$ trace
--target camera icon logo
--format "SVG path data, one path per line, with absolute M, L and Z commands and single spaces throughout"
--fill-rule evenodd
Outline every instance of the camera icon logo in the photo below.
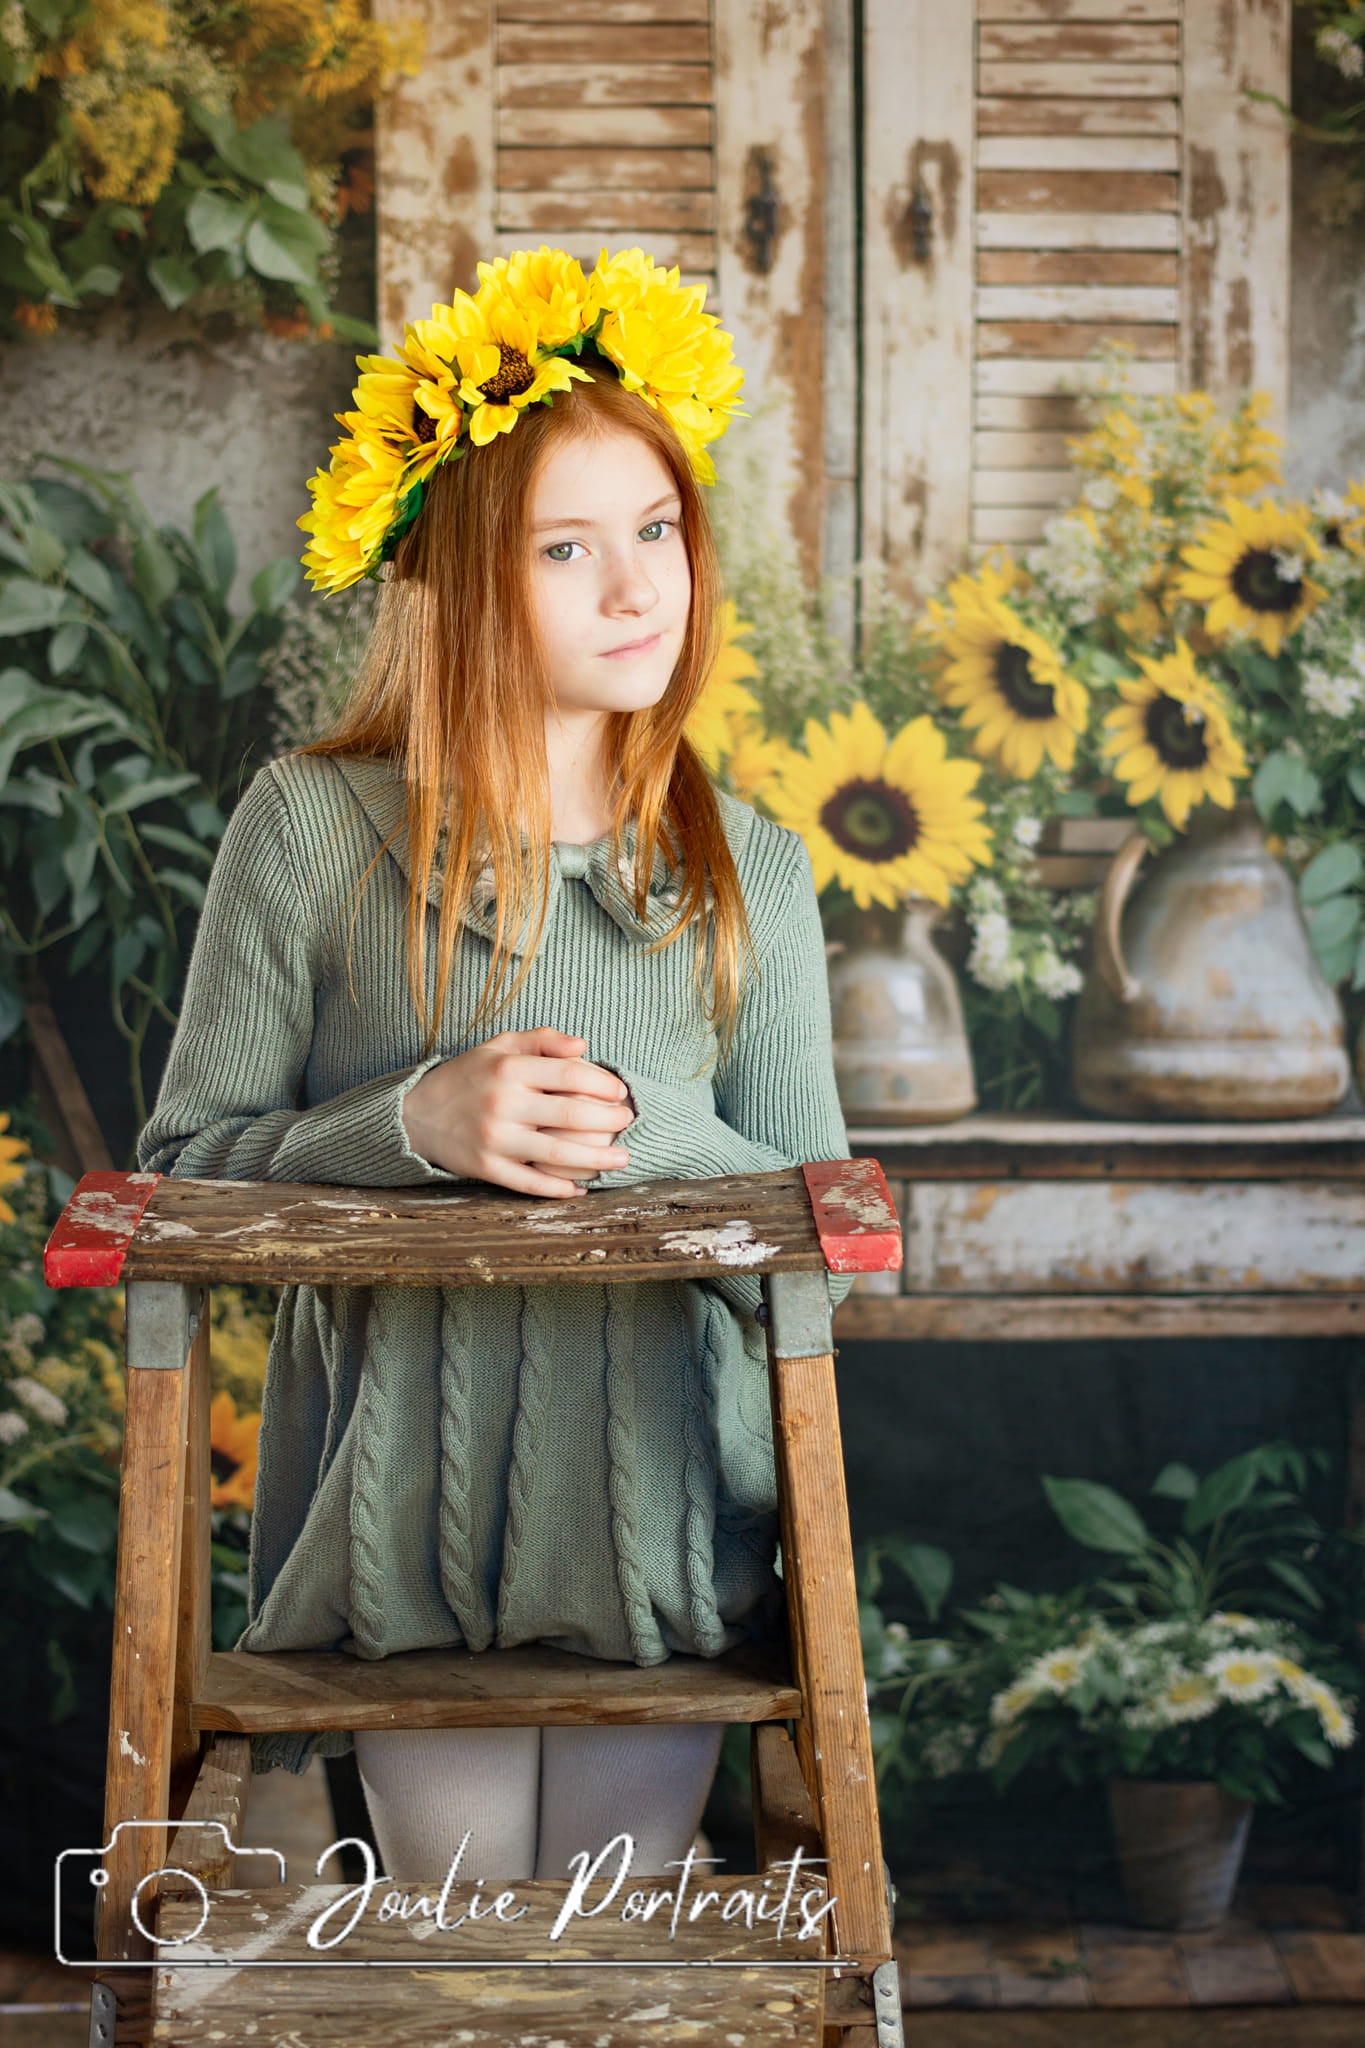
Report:
M 134 1889 L 129 1904 L 130 1922 L 140 1935 L 157 1949 L 175 1948 L 198 1938 L 207 1924 L 212 1906 L 207 1889 L 195 1872 L 169 1862 L 143 1875 Z M 207 1820 L 195 1822 L 147 1819 L 118 1822 L 104 1848 L 68 1848 L 59 1852 L 54 1862 L 54 1954 L 62 1964 L 79 1966 L 97 1960 L 67 1955 L 63 1945 L 63 1880 L 78 1876 L 80 1863 L 88 1862 L 87 1881 L 97 1904 L 111 1876 L 106 1863 L 121 1835 L 134 1830 L 165 1829 L 168 1840 L 190 1832 L 215 1834 L 228 1854 L 273 1857 L 278 1868 L 276 1882 L 283 1884 L 287 1879 L 286 1859 L 280 1850 L 235 1844 L 224 1822 Z M 168 1879 L 174 1879 L 176 1892 L 189 1892 L 200 1899 L 200 1917 L 192 1930 L 174 1937 L 157 1935 L 142 1916 L 151 1888 Z M 116 1969 L 146 1969 L 146 1960 L 98 1961 L 101 1972 Z

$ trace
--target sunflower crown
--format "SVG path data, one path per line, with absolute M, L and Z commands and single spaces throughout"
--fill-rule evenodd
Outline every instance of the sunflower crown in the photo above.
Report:
M 667 271 L 636 246 L 609 257 L 605 247 L 590 275 L 567 253 L 543 246 L 477 265 L 480 284 L 474 296 L 457 290 L 452 304 L 433 304 L 431 318 L 408 324 L 396 357 L 359 356 L 353 410 L 334 416 L 350 433 L 331 448 L 331 465 L 309 479 L 313 507 L 296 522 L 312 536 L 302 558 L 311 586 L 329 595 L 378 572 L 421 511 L 426 480 L 439 465 L 514 428 L 524 408 L 591 376 L 582 358 L 614 368 L 624 386 L 669 417 L 701 482 L 716 480 L 707 445 L 722 435 L 736 411 L 744 373 L 732 360 L 732 338 L 704 308 L 705 286 L 682 286 L 677 266 Z

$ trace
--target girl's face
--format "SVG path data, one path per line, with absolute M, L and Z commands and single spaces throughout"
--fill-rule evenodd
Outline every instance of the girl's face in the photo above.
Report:
M 533 487 L 530 511 L 533 597 L 553 703 L 559 713 L 629 711 L 651 706 L 664 695 L 682 648 L 691 598 L 691 571 L 681 529 L 681 505 L 674 477 L 651 445 L 639 435 L 615 427 L 556 443 L 543 461 Z

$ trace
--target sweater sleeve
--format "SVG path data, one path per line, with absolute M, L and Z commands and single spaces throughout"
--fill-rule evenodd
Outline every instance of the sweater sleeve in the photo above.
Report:
M 625 1081 L 636 1117 L 614 1140 L 630 1153 L 630 1165 L 604 1172 L 586 1185 L 593 1189 L 671 1177 L 708 1178 L 738 1173 L 770 1171 L 806 1162 L 849 1158 L 850 1151 L 834 1073 L 825 944 L 809 852 L 796 835 L 787 886 L 780 890 L 757 952 L 756 972 L 747 989 L 731 1049 L 712 1075 L 697 1081 L 661 1081 L 637 1068 L 598 1060 Z M 759 1276 L 737 1275 L 716 1282 L 737 1305 L 753 1311 L 760 1298 Z M 843 1300 L 852 1286 L 853 1275 L 828 1275 L 832 1306 Z
M 271 765 L 259 771 L 229 818 L 209 879 L 188 965 L 182 1003 L 154 1109 L 136 1142 L 139 1168 L 183 1177 L 390 1186 L 459 1181 L 413 1151 L 401 1117 L 406 1092 L 442 1055 L 372 1080 L 307 1109 L 297 1105 L 313 1035 L 314 995 L 319 973 L 319 922 L 298 882 L 287 805 Z

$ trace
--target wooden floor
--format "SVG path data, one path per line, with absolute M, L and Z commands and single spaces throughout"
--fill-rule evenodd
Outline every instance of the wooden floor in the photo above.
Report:
M 910 2048 L 1246 2048 L 1365 2048 L 1365 1936 L 1351 1931 L 1353 1899 L 1322 1884 L 1246 1884 L 1230 1921 L 1214 1934 L 1180 1936 L 1143 1932 L 1122 1924 L 1120 1899 L 1097 1889 L 1086 1893 L 1084 1912 L 1071 1911 L 1059 1895 L 1015 1893 L 975 1918 L 929 1882 L 899 1899 L 896 1946 Z M 0 1952 L 0 2048 L 87 2048 L 89 1972 L 63 1967 L 50 1955 Z M 312 1877 L 315 1857 L 335 1836 L 324 1774 L 317 1764 L 298 1778 L 278 1770 L 255 1779 L 244 1841 L 274 1845 L 285 1853 L 292 1876 Z
M 1145 1932 L 1124 1924 L 1118 1897 L 1103 1915 L 1077 1916 L 1058 1901 L 1020 1899 L 1010 1912 L 987 1921 L 943 1916 L 931 1901 L 918 1913 L 915 1900 L 902 1900 L 896 1935 L 903 2004 L 913 2014 L 945 2009 L 992 2011 L 1185 2011 L 1239 2006 L 1257 2008 L 1356 2007 L 1356 2040 L 1365 2045 L 1365 1935 L 1351 1931 L 1351 1899 L 1320 1884 L 1243 1886 L 1229 1920 L 1215 1932 L 1183 1935 Z

